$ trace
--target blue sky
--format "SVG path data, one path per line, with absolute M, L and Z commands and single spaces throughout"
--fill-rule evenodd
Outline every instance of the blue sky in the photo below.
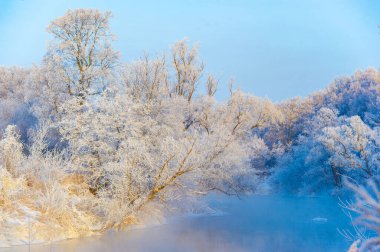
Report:
M 113 32 L 118 36 L 114 47 L 122 53 L 124 61 L 134 60 L 146 50 L 153 53 L 168 49 L 172 43 L 185 37 L 200 44 L 202 58 L 206 64 L 206 70 L 215 74 L 223 83 L 218 97 L 224 100 L 227 96 L 227 80 L 232 77 L 242 90 L 277 101 L 296 96 L 304 96 L 326 86 L 337 76 L 351 74 L 357 69 L 364 69 L 370 66 L 380 67 L 380 31 L 377 27 L 380 22 L 380 1 L 370 0 L 246 0 L 164 0 L 158 1 L 92 0 L 0 0 L 0 65 L 16 65 L 29 66 L 40 63 L 49 39 L 45 29 L 51 20 L 64 14 L 67 9 L 85 7 L 112 11 L 114 15 L 112 22 Z

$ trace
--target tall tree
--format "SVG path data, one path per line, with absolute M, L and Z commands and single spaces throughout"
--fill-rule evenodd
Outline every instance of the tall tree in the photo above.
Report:
M 204 69 L 204 65 L 198 57 L 198 47 L 194 46 L 191 48 L 188 47 L 186 39 L 176 42 L 172 48 L 172 61 L 174 72 L 175 78 L 174 76 L 175 82 L 174 84 L 175 88 L 175 92 L 177 95 L 186 97 L 189 102 L 191 101 L 193 97 L 202 74 Z
M 76 10 L 68 10 L 65 15 L 56 19 L 48 26 L 47 31 L 54 36 L 55 41 L 53 41 L 45 58 L 45 63 L 61 77 L 61 84 L 68 95 L 80 97 L 84 99 L 89 95 L 99 93 L 107 83 L 107 79 L 118 61 L 118 54 L 112 49 L 111 44 L 113 37 L 110 31 L 109 20 L 111 16 L 110 12 L 101 13 L 97 10 L 87 9 L 80 9 Z

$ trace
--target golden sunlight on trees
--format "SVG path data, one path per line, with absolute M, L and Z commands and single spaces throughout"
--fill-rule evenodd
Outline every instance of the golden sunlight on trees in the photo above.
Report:
M 119 230 L 144 221 L 144 216 L 157 216 L 168 210 L 187 209 L 189 202 L 213 192 L 231 195 L 261 191 L 315 195 L 320 192 L 341 192 L 348 187 L 342 182 L 344 178 L 349 178 L 359 184 L 365 184 L 369 178 L 379 184 L 380 108 L 380 72 L 374 69 L 358 72 L 354 76 L 336 79 L 328 88 L 304 98 L 295 98 L 279 103 L 252 95 L 230 89 L 230 97 L 224 101 L 218 101 L 215 95 L 221 84 L 217 76 L 206 73 L 197 45 L 191 45 L 186 38 L 174 43 L 168 52 L 152 56 L 147 53 L 137 60 L 124 63 L 120 61 L 119 53 L 112 49 L 113 35 L 110 29 L 111 13 L 90 9 L 68 10 L 63 16 L 52 21 L 47 30 L 53 37 L 42 63 L 27 69 L 0 67 L 0 238 L 11 245 L 17 244 L 13 237 L 31 242 L 30 230 L 34 229 L 33 240 L 48 241 L 103 233 L 111 229 Z M 376 200 L 362 189 L 356 189 L 359 196 L 359 212 L 366 220 L 374 220 L 370 225 L 378 234 L 378 222 L 375 211 L 364 206 L 366 201 L 378 210 L 378 191 L 374 191 Z M 378 239 L 373 243 L 378 247 Z

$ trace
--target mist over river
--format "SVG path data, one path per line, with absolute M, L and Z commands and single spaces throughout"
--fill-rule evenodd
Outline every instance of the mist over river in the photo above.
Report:
M 30 251 L 79 251 L 87 252 L 120 251 L 160 251 L 164 252 L 177 251 L 260 251 L 270 252 L 277 251 L 287 251 L 291 252 L 302 251 L 346 251 L 350 245 L 338 231 L 351 228 L 350 221 L 339 205 L 339 200 L 331 197 L 264 196 L 255 196 L 241 198 L 218 196 L 209 199 L 211 207 L 215 210 L 217 214 L 207 215 L 194 215 L 169 219 L 163 224 L 116 233 L 112 232 L 100 237 L 94 237 L 62 241 L 48 245 L 31 245 Z M 0 250 L 1 252 L 18 251 L 29 251 L 29 247 L 24 245 Z

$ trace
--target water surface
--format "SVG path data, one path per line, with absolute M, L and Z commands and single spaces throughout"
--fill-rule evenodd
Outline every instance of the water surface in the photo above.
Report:
M 234 251 L 238 252 L 253 251 L 271 252 L 276 251 L 294 252 L 301 251 L 315 252 L 320 251 L 346 251 L 349 245 L 336 229 L 346 229 L 350 228 L 349 220 L 343 213 L 338 204 L 338 200 L 330 197 L 317 197 L 251 196 L 240 199 L 220 196 L 211 199 L 211 206 L 221 214 L 211 215 L 190 216 L 170 219 L 164 224 L 117 233 L 110 233 L 103 236 L 63 241 L 49 245 L 35 245 L 30 247 L 30 251 L 75 251 L 92 252 L 115 251 L 160 251 L 164 252 L 177 251 Z M 1 251 L 29 251 L 28 246 L 0 250 Z

